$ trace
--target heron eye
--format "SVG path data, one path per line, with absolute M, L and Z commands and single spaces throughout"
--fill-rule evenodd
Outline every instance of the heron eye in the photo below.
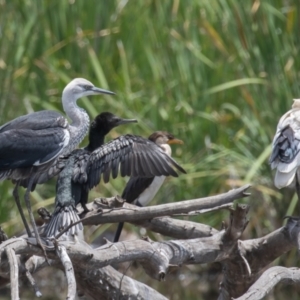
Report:
M 81 88 L 85 90 L 90 90 L 91 88 L 91 86 L 89 85 L 81 85 Z

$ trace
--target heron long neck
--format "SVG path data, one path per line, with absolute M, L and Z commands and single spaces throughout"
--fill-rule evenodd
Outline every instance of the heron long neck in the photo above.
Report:
M 64 92 L 62 98 L 63 108 L 67 116 L 71 119 L 72 123 L 69 126 L 70 140 L 69 145 L 66 149 L 66 152 L 72 151 L 74 149 L 79 145 L 86 135 L 88 133 L 90 121 L 89 117 L 85 110 L 77 106 L 76 101 L 78 99 L 74 99 L 72 93 L 68 92 Z

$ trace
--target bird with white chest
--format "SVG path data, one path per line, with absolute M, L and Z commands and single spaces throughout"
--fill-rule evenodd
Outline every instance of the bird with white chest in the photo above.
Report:
M 91 82 L 82 78 L 76 78 L 69 83 L 62 92 L 62 101 L 63 109 L 72 122 L 69 124 L 67 118 L 55 111 L 45 110 L 32 113 L 19 117 L 5 124 L 0 127 L 0 180 L 11 179 L 16 185 L 13 193 L 24 224 L 27 230 L 28 236 L 32 236 L 31 232 L 26 220 L 20 204 L 18 193 L 18 187 L 20 184 L 27 188 L 24 198 L 26 203 L 32 225 L 39 243 L 42 247 L 31 210 L 29 198 L 30 191 L 34 189 L 35 185 L 38 181 L 40 174 L 48 170 L 55 161 L 60 155 L 69 153 L 74 150 L 83 139 L 88 132 L 89 128 L 89 117 L 85 110 L 77 106 L 76 102 L 80 98 L 85 96 L 101 94 L 114 94 L 114 93 L 94 86 Z
M 165 180 L 167 176 L 158 176 L 150 177 L 136 176 L 130 178 L 122 194 L 122 198 L 126 200 L 126 202 L 134 204 L 138 206 L 145 206 L 149 204 L 155 196 L 161 187 Z M 158 146 L 171 158 L 172 151 L 170 145 L 171 144 L 183 144 L 183 141 L 176 138 L 171 134 L 165 131 L 157 131 L 149 136 L 148 140 L 154 143 Z M 114 238 L 114 242 L 118 242 L 120 236 L 124 225 L 124 223 L 119 223 Z M 187 172 L 182 168 L 179 170 L 183 173 Z
M 277 130 L 273 140 L 272 147 L 272 151 L 271 156 L 269 161 L 272 169 L 276 169 L 276 172 L 274 182 L 275 186 L 280 189 L 287 186 L 291 185 L 293 181 L 297 175 L 297 171 L 300 166 L 300 99 L 295 99 L 291 109 L 281 117 L 277 126 Z M 296 178 L 296 184 L 299 184 L 299 178 Z

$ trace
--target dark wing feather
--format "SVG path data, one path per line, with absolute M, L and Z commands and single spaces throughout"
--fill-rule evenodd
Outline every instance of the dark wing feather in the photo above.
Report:
M 0 177 L 3 178 L 12 176 L 12 179 L 22 176 L 20 174 L 8 173 L 7 172 L 10 168 L 14 169 L 18 168 L 22 168 L 22 174 L 26 172 L 26 168 L 31 168 L 33 164 L 38 165 L 44 164 L 58 156 L 62 149 L 65 136 L 64 131 L 67 128 L 68 124 L 67 120 L 60 113 L 53 111 L 39 111 L 19 117 L 5 124 L 0 127 Z M 27 185 L 26 179 L 20 185 Z M 39 180 L 37 177 L 35 183 Z
M 34 165 L 41 165 L 57 157 L 61 152 L 64 146 L 65 132 L 63 128 L 50 129 L 37 131 L 29 129 L 8 130 L 0 133 L 0 170 L 30 167 Z
M 282 162 L 288 164 L 292 162 L 295 158 L 299 152 L 300 150 L 299 140 L 295 138 L 295 135 L 293 130 L 288 124 L 280 133 L 280 134 L 277 138 L 273 143 L 273 147 L 270 159 L 269 160 L 270 163 L 274 162 L 277 159 Z
M 44 110 L 45 111 L 40 111 L 21 116 L 11 121 L 6 123 L 0 127 L 0 133 L 11 130 L 22 129 L 40 130 L 44 129 L 53 128 L 66 128 L 68 125 L 66 118 L 59 113 L 54 111 Z
M 163 151 L 163 149 L 150 140 L 138 136 L 130 135 L 125 135 L 117 138 L 95 150 L 91 155 L 87 167 L 88 183 L 89 189 L 95 186 L 99 183 L 101 174 L 103 174 L 103 181 L 108 183 L 111 172 L 114 179 L 116 177 L 120 168 L 121 176 L 131 176 L 135 177 L 140 176 L 149 177 L 165 175 L 166 176 L 177 176 L 177 174 L 174 170 L 173 167 L 185 173 L 185 171 L 170 157 Z
M 121 197 L 127 201 L 125 202 L 132 203 L 138 198 L 139 194 L 140 195 L 148 188 L 153 181 L 155 177 L 131 177 L 127 183 Z
M 142 192 L 150 186 L 154 179 L 154 177 L 143 178 L 141 177 L 131 177 L 127 183 L 127 184 L 122 194 L 122 198 L 126 200 L 126 202 L 131 203 L 133 203 L 139 196 Z M 118 242 L 123 228 L 124 224 L 122 221 L 121 223 L 119 223 L 115 234 L 113 242 Z M 139 202 L 136 203 L 137 206 L 141 206 Z
M 71 154 L 74 158 L 74 167 L 72 180 L 77 183 L 82 184 L 86 183 L 87 179 L 87 175 L 86 171 L 90 156 L 90 152 L 84 149 L 75 149 Z
M 43 233 L 43 236 L 48 237 L 55 236 L 60 233 L 63 229 L 70 225 L 80 220 L 79 215 L 78 217 L 76 209 L 73 205 L 67 206 L 61 206 L 57 205 L 50 221 L 46 226 Z M 72 227 L 67 231 L 63 234 L 63 237 L 67 239 L 71 238 L 75 235 L 79 235 L 83 231 L 83 227 L 82 223 L 78 223 Z

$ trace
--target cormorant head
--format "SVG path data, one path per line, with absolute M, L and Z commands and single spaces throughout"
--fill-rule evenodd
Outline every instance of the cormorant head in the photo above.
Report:
M 150 135 L 148 139 L 154 142 L 158 145 L 169 144 L 183 144 L 183 141 L 176 138 L 170 133 L 169 133 L 165 131 L 156 131 Z
M 123 119 L 109 112 L 103 112 L 97 116 L 91 124 L 91 130 L 97 131 L 106 134 L 112 129 L 120 125 L 130 123 L 137 123 L 137 119 Z

